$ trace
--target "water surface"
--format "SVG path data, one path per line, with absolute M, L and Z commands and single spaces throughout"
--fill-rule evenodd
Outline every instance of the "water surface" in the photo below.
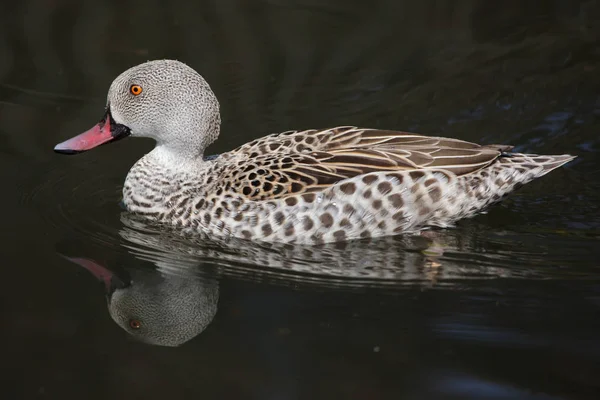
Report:
M 495 5 L 483 0 L 460 2 L 419 1 L 278 0 L 262 1 L 94 2 L 30 0 L 2 6 L 0 32 L 0 176 L 5 187 L 0 203 L 3 211 L 3 393 L 5 398 L 183 398 L 302 399 L 306 398 L 447 399 L 594 399 L 600 390 L 600 178 L 600 6 L 594 1 L 553 1 L 531 6 L 519 1 Z M 223 121 L 221 138 L 209 150 L 217 154 L 270 132 L 347 125 L 406 130 L 479 142 L 512 144 L 521 152 L 579 155 L 575 161 L 528 185 L 489 212 L 451 228 L 418 237 L 398 237 L 310 248 L 180 238 L 142 223 L 119 208 L 121 185 L 130 166 L 153 146 L 149 140 L 129 139 L 72 158 L 53 154 L 53 145 L 90 127 L 101 117 L 107 88 L 116 75 L 132 65 L 154 58 L 175 58 L 190 64 L 207 79 L 220 101 Z M 140 330 L 130 327 L 131 319 L 143 324 Z

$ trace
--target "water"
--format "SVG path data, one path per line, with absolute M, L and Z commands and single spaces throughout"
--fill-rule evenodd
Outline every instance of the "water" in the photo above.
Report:
M 3 212 L 2 361 L 4 398 L 236 398 L 281 399 L 325 398 L 430 399 L 593 399 L 600 391 L 600 242 L 600 74 L 600 4 L 594 1 L 553 1 L 531 7 L 517 1 L 495 5 L 484 0 L 454 4 L 435 1 L 312 1 L 306 0 L 170 2 L 29 2 L 2 5 L 0 34 L 0 175 L 5 189 L 0 200 Z M 90 127 L 101 117 L 108 84 L 125 68 L 152 58 L 182 59 L 206 76 L 222 105 L 223 135 L 209 150 L 216 154 L 271 132 L 351 124 L 442 135 L 484 143 L 510 143 L 520 151 L 579 155 L 575 161 L 524 188 L 488 213 L 425 237 L 399 237 L 312 249 L 181 238 L 143 224 L 118 207 L 125 172 L 153 145 L 150 141 L 129 139 L 72 158 L 55 155 L 53 145 Z M 106 288 L 120 290 L 107 303 Z

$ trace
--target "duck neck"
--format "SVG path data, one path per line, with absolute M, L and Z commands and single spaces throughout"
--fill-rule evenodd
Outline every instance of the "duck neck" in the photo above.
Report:
M 188 121 L 183 126 L 194 126 L 194 129 L 185 129 L 180 126 L 168 126 L 161 130 L 162 134 L 149 135 L 156 140 L 156 147 L 150 152 L 149 157 L 154 162 L 171 169 L 179 169 L 183 168 L 187 170 L 194 169 L 194 166 L 199 166 L 203 161 L 204 150 L 208 146 L 215 140 L 219 132 L 219 128 L 218 124 L 209 123 L 195 123 Z M 186 121 L 186 118 L 180 118 L 176 121 Z
M 203 158 L 203 152 L 196 149 L 175 148 L 167 146 L 163 144 L 158 144 L 146 157 L 154 164 L 162 166 L 164 168 L 175 171 L 193 172 L 202 168 L 204 163 Z

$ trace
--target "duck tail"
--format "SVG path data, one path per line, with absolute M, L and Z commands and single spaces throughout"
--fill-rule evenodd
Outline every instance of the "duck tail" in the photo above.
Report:
M 557 155 L 541 155 L 533 154 L 511 153 L 503 153 L 499 159 L 499 165 L 506 167 L 511 171 L 516 180 L 521 180 L 525 183 L 542 176 L 558 168 L 578 157 L 569 154 Z
M 557 155 L 546 157 L 551 159 L 543 164 L 544 170 L 544 174 L 550 172 L 555 169 L 560 167 L 578 157 L 573 155 L 567 154 L 562 155 Z M 542 157 L 544 156 L 539 156 Z
M 466 175 L 461 178 L 465 194 L 469 197 L 460 213 L 461 217 L 470 216 L 481 210 L 501 201 L 506 196 L 528 183 L 558 168 L 577 157 L 570 155 L 540 155 L 503 152 L 501 156 L 491 165 L 476 172 L 472 175 Z
M 518 189 L 524 185 L 547 174 L 577 157 L 569 154 L 559 155 L 545 155 L 514 153 L 503 153 L 491 167 L 488 172 L 487 177 L 484 181 L 487 181 L 487 190 L 490 190 L 496 194 L 502 197 Z

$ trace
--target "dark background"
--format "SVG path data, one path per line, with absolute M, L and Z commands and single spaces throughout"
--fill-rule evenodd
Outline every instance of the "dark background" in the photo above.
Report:
M 600 159 L 600 1 L 513 1 L 303 0 L 123 1 L 27 0 L 0 4 L 0 168 L 2 224 L 1 356 L 3 398 L 87 398 L 91 399 L 186 398 L 295 399 L 331 398 L 592 399 L 600 392 L 600 248 Z M 123 228 L 118 204 L 122 182 L 130 166 L 153 146 L 150 141 L 129 139 L 76 157 L 58 156 L 52 146 L 90 127 L 101 117 L 108 85 L 120 72 L 133 65 L 155 58 L 176 58 L 189 64 L 204 76 L 220 100 L 223 123 L 221 137 L 209 150 L 220 153 L 264 134 L 288 130 L 350 125 L 413 131 L 486 143 L 509 143 L 524 152 L 579 155 L 577 160 L 522 189 L 503 204 L 445 234 L 447 250 L 435 263 L 419 258 L 396 267 L 416 270 L 410 281 L 370 287 L 295 284 L 286 279 L 262 279 L 259 265 L 239 270 L 225 266 L 220 276 L 219 312 L 207 331 L 178 348 L 151 346 L 133 340 L 108 317 L 102 286 L 83 270 L 58 255 L 65 251 L 98 259 L 110 268 L 154 268 L 153 264 L 132 256 L 119 232 Z

